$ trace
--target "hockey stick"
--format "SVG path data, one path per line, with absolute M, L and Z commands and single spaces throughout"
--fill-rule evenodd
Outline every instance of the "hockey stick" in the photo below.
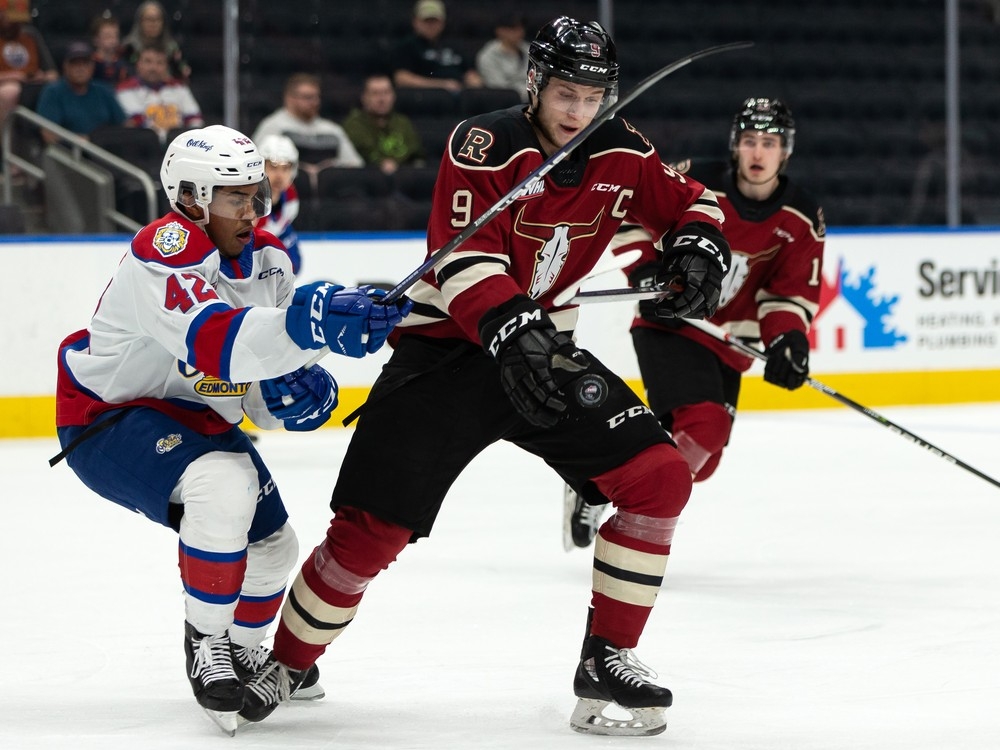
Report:
M 563 296 L 557 297 L 557 303 L 563 305 L 589 303 L 627 301 L 638 301 L 661 298 L 673 291 L 669 289 L 639 289 L 629 287 L 623 288 L 595 290 L 589 291 L 579 291 L 567 299 Z
M 555 298 L 554 305 L 558 307 L 567 303 L 559 302 L 561 298 L 577 293 L 582 284 L 601 275 L 622 269 L 626 266 L 638 260 L 641 255 L 641 251 L 637 249 L 632 249 L 609 257 L 601 261 L 585 276 L 577 280 L 563 292 Z M 331 352 L 330 348 L 325 346 L 303 367 L 307 369 L 317 364 Z M 288 405 L 295 399 L 289 395 L 285 395 L 282 402 Z
M 968 471 L 995 486 L 1000 488 L 1000 482 L 948 453 L 869 408 L 858 403 L 828 386 L 812 378 L 806 377 L 806 383 L 816 390 L 861 413 L 891 431 L 953 464 Z M 736 338 L 722 328 L 704 320 L 681 318 L 684 322 L 727 344 L 733 348 L 748 356 L 765 362 L 769 359 L 766 354 Z
M 631 249 L 618 254 L 614 254 L 598 262 L 590 272 L 574 282 L 553 298 L 553 306 L 558 307 L 564 306 L 570 298 L 576 295 L 583 284 L 592 279 L 610 272 L 622 269 L 638 260 L 642 253 L 640 249 Z
M 807 377 L 806 382 L 809 386 L 868 417 L 882 426 L 951 463 L 968 471 L 995 486 L 1000 487 L 999 481 L 941 449 L 869 408 L 853 400 L 832 388 L 812 378 Z M 578 292 L 565 304 L 574 304 L 630 300 L 635 301 L 659 298 L 669 292 L 652 290 L 639 290 L 631 288 Z M 768 358 L 766 354 L 736 338 L 722 328 L 704 320 L 680 318 L 686 323 L 725 343 L 749 357 L 766 362 Z
M 380 301 L 385 305 L 395 301 L 425 274 L 439 264 L 481 228 L 486 225 L 521 196 L 528 193 L 528 186 L 539 181 L 602 125 L 609 120 L 620 110 L 662 79 L 694 61 L 711 55 L 752 46 L 753 42 L 735 42 L 704 49 L 679 59 L 650 75 L 602 113 L 568 142 L 549 157 L 498 201 L 447 243 L 433 253 L 419 266 L 391 289 Z

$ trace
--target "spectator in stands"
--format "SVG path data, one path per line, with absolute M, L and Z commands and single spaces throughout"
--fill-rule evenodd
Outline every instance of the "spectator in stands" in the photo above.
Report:
M 517 12 L 506 12 L 498 17 L 494 29 L 495 38 L 484 45 L 477 54 L 476 67 L 485 87 L 515 90 L 523 101 L 527 103 L 527 92 L 525 81 L 529 43 L 525 39 L 525 19 Z
M 67 129 L 84 137 L 100 126 L 121 124 L 126 118 L 112 88 L 92 81 L 95 67 L 93 56 L 94 51 L 87 42 L 77 41 L 69 44 L 63 60 L 63 74 L 60 79 L 45 86 L 40 95 L 37 110 L 38 114 Z M 42 130 L 42 138 L 50 144 L 59 140 L 59 136 L 49 130 Z
M 55 80 L 58 76 L 53 59 L 40 34 L 30 23 L 31 19 L 30 2 L 26 0 L 0 0 L 0 125 L 20 103 L 24 83 L 42 83 Z
M 464 87 L 474 88 L 482 86 L 482 81 L 472 62 L 443 40 L 446 18 L 445 4 L 440 0 L 418 0 L 414 7 L 412 18 L 413 33 L 399 41 L 392 51 L 391 60 L 394 84 L 398 87 L 440 88 L 457 93 Z
M 257 220 L 256 226 L 276 236 L 282 243 L 292 263 L 293 273 L 298 274 L 301 267 L 301 258 L 297 234 L 292 225 L 299 212 L 300 205 L 297 190 L 294 183 L 298 168 L 299 157 L 297 148 L 289 137 L 272 133 L 256 143 L 259 152 L 265 160 L 265 172 L 271 187 L 272 202 L 270 214 Z
M 200 108 L 189 87 L 178 79 L 170 77 L 168 69 L 168 54 L 161 46 L 151 45 L 142 50 L 137 60 L 136 75 L 127 80 L 117 88 L 117 97 L 131 125 L 154 129 L 165 144 L 169 130 L 180 127 L 201 127 L 204 123 Z
M 423 163 L 425 156 L 424 147 L 409 117 L 394 110 L 395 102 L 395 92 L 390 77 L 382 73 L 369 75 L 365 80 L 360 102 L 360 108 L 354 108 L 343 122 L 343 128 L 367 164 L 377 166 L 386 174 L 393 174 L 401 164 Z
M 93 56 L 95 65 L 93 81 L 105 83 L 115 88 L 132 75 L 131 68 L 123 56 L 120 35 L 120 22 L 107 11 L 94 19 L 91 26 L 91 34 L 92 42 L 95 51 Z
M 165 10 L 162 4 L 156 0 L 147 0 L 138 6 L 131 29 L 122 42 L 123 55 L 133 70 L 137 70 L 139 56 L 144 48 L 151 45 L 161 46 L 167 55 L 170 75 L 185 82 L 189 80 L 191 73 L 191 68 L 184 59 L 180 46 L 167 27 Z
M 254 132 L 253 141 L 258 144 L 268 135 L 279 134 L 288 136 L 300 150 L 305 148 L 329 152 L 328 160 L 332 166 L 347 167 L 362 167 L 364 163 L 347 134 L 339 124 L 320 116 L 321 96 L 320 78 L 308 73 L 292 74 L 286 83 L 283 96 L 284 106 L 263 119 Z

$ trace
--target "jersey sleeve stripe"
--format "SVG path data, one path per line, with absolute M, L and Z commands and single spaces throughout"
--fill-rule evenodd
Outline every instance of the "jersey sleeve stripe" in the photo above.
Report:
M 436 275 L 439 284 L 443 284 L 447 281 L 460 273 L 481 263 L 492 263 L 501 265 L 501 272 L 506 272 L 510 266 L 508 258 L 477 253 L 471 254 L 462 253 L 456 255 L 455 259 L 440 269 Z
M 198 370 L 226 381 L 230 381 L 230 369 L 233 346 L 243 320 L 249 308 L 230 308 L 223 304 L 216 304 L 208 307 L 201 312 L 190 325 L 186 339 L 188 350 L 187 362 Z

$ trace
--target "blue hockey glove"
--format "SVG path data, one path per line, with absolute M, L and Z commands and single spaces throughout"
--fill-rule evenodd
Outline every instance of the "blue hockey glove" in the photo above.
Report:
M 325 323 L 329 298 L 345 288 L 329 282 L 316 282 L 296 288 L 290 307 L 286 311 L 285 329 L 297 346 L 305 350 L 315 350 L 323 348 L 327 344 L 325 328 Z
M 373 353 L 380 349 L 393 329 L 412 310 L 413 302 L 405 297 L 394 303 L 385 306 L 379 301 L 388 293 L 384 290 L 363 286 L 358 290 L 366 290 L 366 294 L 372 301 L 369 323 L 369 336 L 366 347 L 368 353 Z
M 367 286 L 347 288 L 327 282 L 316 282 L 296 289 L 292 303 L 286 313 L 286 330 L 295 343 L 302 349 L 318 349 L 325 345 L 335 352 L 356 358 L 375 352 L 383 345 L 390 332 L 412 308 L 412 302 L 406 300 L 388 305 L 379 304 L 378 300 L 386 293 Z
M 302 368 L 280 377 L 261 381 L 260 388 L 265 403 L 270 413 L 276 418 L 282 420 L 286 429 L 292 431 L 307 431 L 315 429 L 328 421 L 338 402 L 338 387 L 332 375 L 319 365 L 307 368 Z
M 804 384 L 809 374 L 809 344 L 806 335 L 797 329 L 792 329 L 776 337 L 766 349 L 767 359 L 764 374 L 765 381 L 790 390 L 795 390 Z

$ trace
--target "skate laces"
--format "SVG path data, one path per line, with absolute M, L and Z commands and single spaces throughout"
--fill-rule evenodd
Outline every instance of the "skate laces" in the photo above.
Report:
M 291 681 L 288 669 L 272 658 L 266 666 L 252 678 L 246 687 L 260 698 L 261 702 L 265 705 L 275 705 L 289 699 L 291 692 Z
M 260 645 L 252 647 L 241 646 L 233 644 L 233 655 L 241 667 L 250 674 L 254 674 L 265 665 L 271 652 L 267 647 Z
M 631 686 L 638 687 L 648 682 L 655 680 L 658 676 L 654 670 L 639 660 L 630 649 L 617 649 L 609 645 L 605 649 L 610 652 L 604 659 L 605 666 L 614 677 Z
M 576 514 L 576 522 L 592 528 L 596 528 L 599 522 L 601 516 L 604 510 L 604 506 L 600 505 L 591 505 L 580 502 Z
M 213 635 L 206 635 L 199 640 L 194 655 L 190 676 L 201 680 L 202 683 L 207 684 L 217 681 L 228 680 L 236 681 L 238 679 L 233 668 L 230 641 L 227 633 Z

